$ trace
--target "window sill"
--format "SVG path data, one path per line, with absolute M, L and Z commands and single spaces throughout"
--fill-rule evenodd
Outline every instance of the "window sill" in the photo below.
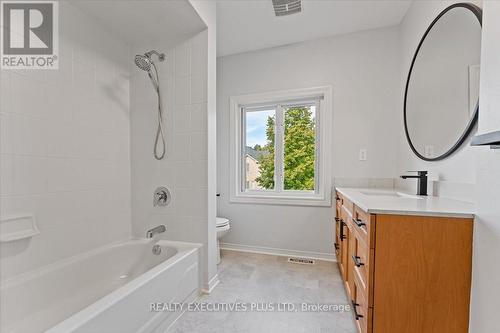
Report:
M 327 207 L 331 207 L 331 197 L 329 196 L 326 197 L 322 196 L 302 196 L 298 195 L 292 196 L 263 195 L 248 194 L 239 194 L 230 197 L 230 203 L 253 204 L 278 205 L 308 206 Z

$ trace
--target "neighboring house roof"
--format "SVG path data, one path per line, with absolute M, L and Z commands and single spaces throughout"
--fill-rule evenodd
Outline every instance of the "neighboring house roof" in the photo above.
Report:
M 259 157 L 259 155 L 262 153 L 248 146 L 246 146 L 245 149 L 245 153 L 252 158 L 257 161 L 258 161 Z

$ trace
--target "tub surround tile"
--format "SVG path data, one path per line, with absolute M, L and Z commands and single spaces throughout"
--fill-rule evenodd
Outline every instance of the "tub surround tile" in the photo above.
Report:
M 0 257 L 2 278 L 19 274 L 110 242 L 130 237 L 130 163 L 129 63 L 128 46 L 88 15 L 70 3 L 62 1 L 60 10 L 65 14 L 61 16 L 60 67 L 57 71 L 13 70 L 1 74 L 1 107 L 0 188 L 2 216 L 17 213 L 33 213 L 39 224 L 41 233 L 30 240 L 16 244 L 0 244 Z M 115 191 L 109 196 L 109 187 Z M 102 189 L 108 189 L 105 196 Z M 67 240 L 74 239 L 75 243 Z
M 175 48 L 175 76 L 187 76 L 191 75 L 191 42 L 192 41 L 188 40 Z
M 191 80 L 190 76 L 176 76 L 175 79 L 175 105 L 183 105 L 190 104 L 191 92 Z

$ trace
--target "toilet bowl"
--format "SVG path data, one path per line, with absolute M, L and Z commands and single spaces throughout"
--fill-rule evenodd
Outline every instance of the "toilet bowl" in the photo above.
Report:
M 221 260 L 219 240 L 227 234 L 230 228 L 230 221 L 226 218 L 221 217 L 217 217 L 216 220 L 217 241 L 217 264 L 219 264 Z

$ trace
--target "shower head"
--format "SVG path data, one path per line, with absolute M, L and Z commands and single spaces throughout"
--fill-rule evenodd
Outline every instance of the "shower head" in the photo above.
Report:
M 159 61 L 164 61 L 165 59 L 165 55 L 164 53 L 160 53 L 154 50 L 151 50 L 142 55 L 136 55 L 134 61 L 137 67 L 144 71 L 149 72 L 151 68 L 153 62 L 151 58 L 153 54 L 157 55 Z
M 149 72 L 151 68 L 152 61 L 148 56 L 144 55 L 136 55 L 134 61 L 136 65 L 138 68 L 147 72 Z

